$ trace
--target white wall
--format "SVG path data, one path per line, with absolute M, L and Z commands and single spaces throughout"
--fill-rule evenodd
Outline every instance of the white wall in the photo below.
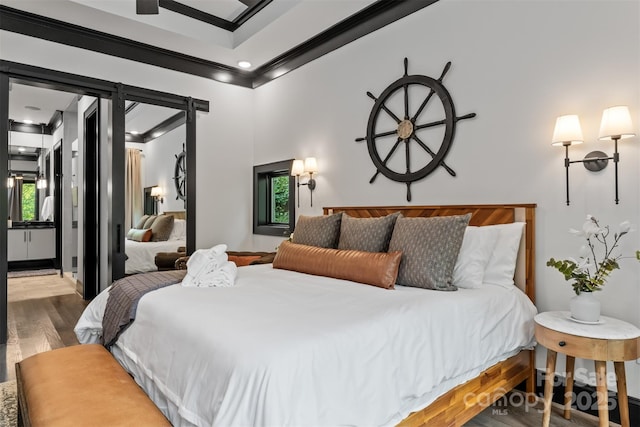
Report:
M 176 211 L 185 210 L 185 202 L 181 199 L 177 199 L 177 193 L 174 182 L 174 171 L 176 158 L 175 156 L 182 152 L 186 137 L 186 127 L 182 125 L 145 144 L 135 144 L 136 148 L 142 149 L 142 159 L 143 171 L 142 184 L 143 188 L 157 185 L 162 188 L 164 193 L 163 202 L 158 204 L 158 210 L 160 213 L 164 211 Z
M 364 143 L 355 143 L 354 138 L 365 136 L 368 117 L 374 102 L 365 95 L 368 90 L 377 96 L 403 73 L 402 58 L 409 57 L 409 74 L 423 74 L 438 78 L 447 60 L 453 63 L 443 82 L 450 92 L 458 115 L 475 112 L 478 117 L 458 122 L 456 137 L 446 161 L 458 174 L 454 179 L 441 168 L 412 186 L 414 204 L 511 203 L 537 203 L 537 305 L 540 311 L 567 309 L 572 290 L 558 272 L 544 266 L 548 258 L 576 256 L 582 242 L 567 232 L 570 227 L 580 227 L 587 213 L 615 226 L 625 219 L 640 227 L 638 172 L 640 149 L 638 137 L 620 142 L 620 205 L 614 205 L 613 165 L 594 175 L 580 165 L 571 166 L 571 207 L 564 204 L 563 149 L 550 146 L 555 118 L 563 114 L 580 114 L 586 143 L 571 149 L 571 158 L 580 159 L 591 150 L 614 151 L 611 142 L 596 141 L 602 109 L 615 104 L 628 105 L 640 134 L 640 36 L 640 2 L 442 1 L 350 44 L 255 90 L 254 163 L 259 164 L 294 157 L 317 156 L 319 165 L 313 209 L 309 207 L 308 189 L 301 188 L 301 214 L 320 214 L 322 205 L 405 205 L 405 186 L 380 176 L 373 186 L 368 183 L 375 170 Z M 598 294 L 605 315 L 616 316 L 640 326 L 640 263 L 625 258 L 603 291 Z M 640 398 L 640 365 L 627 362 L 629 394 Z M 622 243 L 622 252 L 629 257 L 640 247 L 640 233 L 636 232 Z M 272 249 L 281 239 L 254 235 L 255 249 Z M 544 367 L 545 351 L 538 351 L 538 367 Z M 593 372 L 592 362 L 583 365 Z

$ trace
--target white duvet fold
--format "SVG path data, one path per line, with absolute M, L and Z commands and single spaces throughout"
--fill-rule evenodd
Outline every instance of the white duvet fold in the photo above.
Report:
M 234 287 L 190 288 L 171 286 L 148 294 L 140 300 L 136 322 L 122 334 L 113 349 L 114 354 L 176 426 L 240 426 L 263 425 L 277 426 L 392 425 L 434 400 L 441 384 L 476 375 L 479 368 L 507 357 L 516 350 L 532 344 L 534 307 L 520 290 L 487 285 L 480 289 L 461 289 L 454 293 L 402 287 L 386 290 L 342 280 L 272 269 L 271 265 L 241 267 Z

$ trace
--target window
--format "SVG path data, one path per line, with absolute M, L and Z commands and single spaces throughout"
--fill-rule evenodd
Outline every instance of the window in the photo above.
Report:
M 290 170 L 293 160 L 287 160 L 268 164 L 254 166 L 254 185 L 253 230 L 254 234 L 278 236 L 289 236 L 293 231 L 295 220 L 295 178 L 290 176 Z
M 22 184 L 22 221 L 33 221 L 37 219 L 36 206 L 37 199 L 36 196 L 36 186 L 35 182 L 24 180 Z

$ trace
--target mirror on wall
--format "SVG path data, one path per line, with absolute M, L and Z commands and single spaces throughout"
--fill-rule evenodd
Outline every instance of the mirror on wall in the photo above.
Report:
M 52 222 L 54 218 L 53 192 L 55 188 L 52 151 L 53 135 L 62 125 L 62 111 L 76 98 L 74 94 L 21 84 L 10 81 L 8 153 L 7 166 L 9 171 L 6 183 L 9 204 L 8 214 L 14 224 L 40 222 Z
M 148 104 L 126 101 L 125 133 L 127 151 L 125 158 L 128 176 L 136 178 L 140 183 L 132 182 L 135 186 L 135 192 L 126 197 L 131 208 L 131 223 L 144 214 L 155 213 L 186 211 L 186 163 L 185 140 L 186 136 L 184 111 Z
M 187 243 L 186 230 L 186 223 L 188 216 L 186 209 L 186 155 L 184 151 L 186 132 L 184 111 L 132 101 L 125 101 L 125 230 L 144 228 L 149 228 L 149 223 L 141 224 L 141 219 L 149 215 L 168 215 L 174 218 L 160 218 L 171 223 L 170 232 L 153 234 L 150 242 L 140 243 L 129 239 L 125 239 L 125 251 L 128 257 L 125 263 L 125 275 L 173 267 L 175 261 L 168 257 L 165 264 L 159 265 L 155 259 L 155 253 L 164 252 L 177 255 Z

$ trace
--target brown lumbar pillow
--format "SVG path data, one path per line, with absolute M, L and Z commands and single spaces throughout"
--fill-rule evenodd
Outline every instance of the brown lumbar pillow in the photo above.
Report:
M 377 253 L 352 250 L 342 250 L 323 248 L 292 243 L 285 240 L 279 247 L 273 262 L 273 267 L 306 273 L 310 274 L 343 279 L 389 289 L 394 287 L 402 254 L 401 252 Z
M 156 218 L 151 227 L 151 229 L 153 232 L 152 241 L 164 241 L 168 240 L 170 235 L 173 228 L 174 218 L 172 215 L 161 215 Z

